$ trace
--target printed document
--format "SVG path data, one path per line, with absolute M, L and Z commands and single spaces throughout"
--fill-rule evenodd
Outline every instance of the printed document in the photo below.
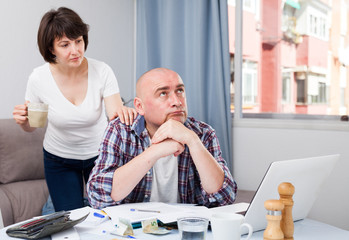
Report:
M 187 216 L 198 216 L 210 218 L 211 215 L 207 208 L 203 206 L 197 206 L 186 204 L 169 204 L 157 202 L 144 202 L 140 203 L 123 204 L 115 206 L 107 207 L 103 209 L 113 221 L 117 221 L 119 217 L 129 219 L 131 223 L 142 222 L 140 221 L 149 219 L 156 218 L 165 224 L 177 221 L 177 218 Z

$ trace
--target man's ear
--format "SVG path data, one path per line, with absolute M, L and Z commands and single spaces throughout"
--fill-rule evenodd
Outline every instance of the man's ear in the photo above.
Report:
M 135 97 L 134 100 L 134 105 L 136 110 L 140 115 L 144 115 L 144 108 L 143 103 L 141 99 L 137 97 Z

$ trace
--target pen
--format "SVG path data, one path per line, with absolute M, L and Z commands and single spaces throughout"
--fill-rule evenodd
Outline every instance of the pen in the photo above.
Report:
M 143 209 L 139 209 L 131 208 L 130 211 L 136 211 L 143 212 L 147 212 L 160 213 L 160 211 L 155 210 Z
M 96 212 L 95 211 L 93 215 L 96 217 L 101 218 L 105 218 L 106 216 L 102 214 Z
M 133 239 L 137 239 L 137 238 L 131 235 L 121 235 L 117 233 L 114 231 L 110 232 L 110 231 L 103 230 L 102 233 L 107 234 L 115 235 L 123 237 L 125 237 Z
M 107 213 L 103 210 L 100 210 L 102 213 L 103 214 L 109 218 L 107 219 L 111 219 Z
M 94 211 L 93 216 L 99 219 L 97 222 L 98 224 L 102 224 L 100 223 L 107 221 L 105 220 L 109 220 L 109 217 L 106 215 L 96 212 L 95 213 Z

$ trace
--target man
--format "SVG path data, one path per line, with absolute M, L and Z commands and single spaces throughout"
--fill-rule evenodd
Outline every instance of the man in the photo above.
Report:
M 134 100 L 134 106 L 139 114 L 131 127 L 123 124 L 118 119 L 111 121 L 105 133 L 100 149 L 100 154 L 91 173 L 87 186 L 89 201 L 93 208 L 102 208 L 107 206 L 125 203 L 152 201 L 174 203 L 194 203 L 210 207 L 234 203 L 237 187 L 221 154 L 219 143 L 214 130 L 210 126 L 191 117 L 187 117 L 187 108 L 184 84 L 179 75 L 174 71 L 164 68 L 157 68 L 147 72 L 140 77 L 136 86 L 136 92 L 137 96 Z

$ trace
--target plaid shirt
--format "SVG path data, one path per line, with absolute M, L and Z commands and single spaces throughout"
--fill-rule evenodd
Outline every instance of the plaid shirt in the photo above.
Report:
M 122 124 L 118 118 L 110 122 L 104 135 L 103 142 L 101 143 L 99 156 L 91 173 L 87 185 L 87 189 L 89 201 L 92 207 L 101 209 L 105 207 L 124 203 L 147 202 L 150 200 L 152 181 L 152 168 L 148 172 L 128 196 L 121 201 L 115 202 L 111 197 L 113 177 L 114 171 L 130 161 L 141 153 L 150 146 L 150 138 L 146 129 L 144 118 L 139 114 L 133 124 L 129 126 Z M 233 179 L 224 159 L 222 158 L 219 143 L 214 130 L 210 126 L 191 117 L 188 117 L 184 125 L 196 133 L 199 137 L 206 148 L 213 156 L 224 171 L 224 181 L 222 187 L 218 192 L 210 194 L 206 193 L 201 184 L 198 172 L 190 155 L 189 149 L 186 145 L 184 150 L 178 157 L 178 190 L 181 203 L 190 203 L 202 205 L 209 207 L 231 204 L 235 201 L 237 186 Z

